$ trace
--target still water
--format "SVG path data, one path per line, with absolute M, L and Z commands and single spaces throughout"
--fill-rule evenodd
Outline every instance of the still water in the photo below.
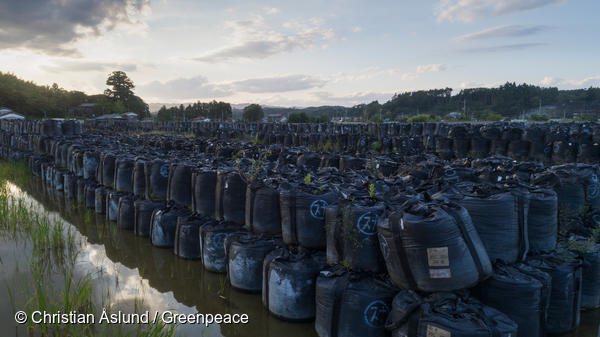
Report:
M 96 303 L 111 303 L 113 312 L 119 310 L 128 313 L 149 311 L 151 313 L 169 311 L 186 314 L 202 313 L 223 314 L 247 314 L 249 318 L 248 324 L 211 324 L 207 327 L 201 324 L 181 324 L 177 326 L 177 336 L 257 336 L 316 337 L 312 323 L 287 323 L 271 316 L 262 304 L 260 294 L 248 294 L 230 287 L 226 276 L 205 271 L 200 261 L 181 259 L 174 255 L 171 249 L 163 249 L 152 246 L 149 239 L 135 236 L 132 231 L 121 230 L 113 223 L 107 223 L 104 216 L 87 213 L 81 208 L 74 207 L 74 201 L 67 201 L 63 193 L 44 187 L 40 180 L 24 191 L 17 187 L 13 189 L 40 211 L 47 210 L 52 216 L 63 220 L 81 243 L 74 270 L 75 277 L 83 277 L 91 272 L 94 292 L 98 296 Z M 0 323 L 1 327 L 15 327 L 15 335 L 27 336 L 27 327 L 15 325 L 14 310 L 21 310 L 20 305 L 27 300 L 27 289 L 18 288 L 26 278 L 24 266 L 30 262 L 31 248 L 27 243 L 0 237 L 0 277 L 6 286 L 0 292 Z M 138 308 L 143 302 L 143 308 Z
M 262 305 L 260 295 L 241 292 L 230 287 L 226 276 L 205 271 L 200 261 L 185 260 L 175 256 L 170 249 L 162 249 L 152 246 L 148 239 L 135 236 L 132 231 L 122 230 L 105 221 L 105 217 L 74 206 L 62 193 L 46 187 L 39 180 L 24 190 L 16 186 L 12 190 L 28 201 L 38 211 L 48 210 L 51 216 L 64 221 L 80 244 L 80 251 L 76 258 L 74 272 L 78 278 L 91 274 L 96 303 L 111 303 L 113 311 L 120 310 L 127 313 L 148 311 L 152 313 L 168 311 L 187 314 L 199 313 L 248 314 L 250 321 L 246 324 L 211 324 L 207 327 L 200 324 L 178 324 L 176 335 L 186 336 L 311 337 L 316 336 L 313 323 L 288 323 L 272 317 Z M 25 264 L 30 263 L 31 247 L 27 242 L 0 237 L 0 276 L 5 286 L 0 293 L 0 327 L 14 327 L 14 336 L 28 336 L 27 327 L 15 325 L 14 313 L 28 299 L 28 290 L 22 286 L 27 278 Z M 600 318 L 600 310 L 582 313 L 582 324 L 578 330 L 564 337 L 597 337 Z

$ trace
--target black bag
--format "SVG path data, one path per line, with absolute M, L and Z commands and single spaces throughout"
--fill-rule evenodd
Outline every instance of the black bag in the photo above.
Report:
M 391 310 L 386 323 L 386 328 L 392 331 L 391 337 L 403 337 L 407 336 L 414 337 L 464 337 L 517 336 L 517 324 L 504 314 L 497 310 L 482 304 L 476 300 L 463 294 L 449 293 L 437 293 L 424 298 L 411 291 L 402 291 L 394 297 Z
M 319 252 L 310 252 L 306 250 L 289 250 L 284 248 L 274 250 L 266 256 L 263 265 L 263 276 L 262 299 L 264 306 L 275 316 L 283 319 L 295 321 L 304 321 L 314 319 L 316 310 L 316 279 L 319 273 L 325 266 L 325 255 Z
M 553 190 L 547 189 L 536 189 L 529 192 L 529 207 L 527 220 L 529 247 L 531 252 L 549 252 L 556 248 L 558 229 L 558 207 L 556 194 Z
M 551 289 L 546 290 L 542 289 L 544 285 L 537 278 L 521 272 L 516 268 L 499 262 L 494 267 L 494 275 L 479 285 L 473 292 L 476 297 L 484 304 L 494 308 L 504 313 L 518 325 L 518 332 L 517 336 L 541 337 L 545 336 L 544 327 L 540 325 L 544 322 L 541 318 L 545 315 L 546 306 L 545 299 L 541 296 Z
M 526 193 L 516 190 L 506 192 L 487 185 L 475 187 L 471 184 L 463 184 L 458 187 L 459 192 L 452 190 L 439 193 L 434 196 L 441 199 L 449 198 L 459 204 L 467 210 L 492 262 L 500 260 L 510 264 L 524 259 L 529 249 L 527 227 L 528 208 L 529 202 Z
M 282 235 L 285 243 L 291 245 L 299 245 L 306 248 L 322 249 L 326 247 L 325 216 L 326 207 L 337 203 L 337 194 L 334 192 L 329 192 L 322 194 L 310 194 L 305 192 L 292 189 L 280 190 L 280 200 L 282 227 Z
M 172 201 L 179 205 L 192 209 L 192 190 L 191 186 L 192 180 L 192 167 L 184 164 L 172 164 L 170 167 L 168 179 L 167 200 Z
M 217 177 L 216 171 L 212 170 L 202 170 L 193 172 L 192 177 L 192 185 L 193 211 L 202 215 L 214 216 L 215 208 L 215 202 L 216 198 L 215 194 Z
M 385 272 L 385 265 L 379 244 L 377 233 L 377 225 L 378 219 L 383 213 L 385 209 L 384 204 L 379 204 L 369 205 L 365 203 L 358 202 L 354 202 L 350 204 L 329 206 L 326 210 L 327 234 L 327 260 L 329 265 L 341 264 L 341 263 L 355 271 L 369 271 L 375 273 Z
M 468 213 L 465 209 L 453 203 L 417 202 L 412 200 L 397 210 L 393 210 L 380 218 L 378 225 L 379 241 L 390 277 L 401 288 L 432 292 L 439 291 L 450 291 L 473 286 L 492 275 L 492 267 L 487 254 Z
M 255 292 L 260 293 L 262 289 L 263 267 L 263 262 L 267 254 L 277 248 L 283 246 L 283 242 L 278 238 L 271 238 L 250 233 L 241 233 L 227 236 L 225 240 L 225 247 L 227 263 L 227 271 L 230 282 L 233 287 L 249 292 Z
M 319 337 L 361 337 L 366 336 L 375 337 L 379 336 L 386 337 L 385 323 L 391 308 L 392 299 L 399 290 L 387 279 L 380 279 L 365 273 L 356 273 L 348 272 L 339 265 L 321 272 L 317 278 L 316 289 L 316 315 L 315 328 Z
M 256 181 L 247 185 L 246 193 L 245 222 L 245 226 L 247 230 L 260 234 L 276 235 L 281 234 L 281 216 L 279 191 L 272 187 L 268 186 L 261 182 Z
M 230 234 L 242 232 L 242 227 L 237 224 L 229 222 L 220 222 L 212 220 L 202 225 L 199 229 L 200 251 L 204 268 L 210 271 L 220 273 L 226 273 L 227 261 L 225 247 L 225 240 Z
M 535 267 L 549 274 L 552 278 L 552 287 L 550 299 L 550 304 L 548 308 L 547 328 L 547 332 L 551 334 L 557 334 L 566 333 L 574 329 L 579 325 L 580 319 L 582 279 L 581 261 L 570 254 L 562 256 L 545 254 L 532 257 L 525 262 L 529 265 Z

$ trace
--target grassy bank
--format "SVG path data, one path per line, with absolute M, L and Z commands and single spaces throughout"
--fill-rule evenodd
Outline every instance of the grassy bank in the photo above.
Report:
M 55 213 L 49 213 L 21 189 L 33 183 L 34 179 L 24 163 L 14 163 L 0 162 L 0 240 L 15 247 L 14 270 L 9 274 L 19 276 L 8 280 L 5 272 L 3 279 L 13 314 L 21 310 L 26 312 L 29 318 L 34 311 L 42 311 L 50 313 L 67 313 L 73 311 L 98 317 L 104 308 L 111 313 L 110 290 L 94 288 L 93 280 L 101 271 L 81 273 L 77 268 L 78 257 L 83 247 L 83 237 L 76 235 L 74 227 L 64 221 Z M 35 324 L 29 319 L 27 325 L 28 335 L 53 336 L 175 336 L 174 326 L 167 326 L 161 323 L 126 326 L 102 324 L 75 324 L 45 323 Z M 136 310 L 143 308 L 143 302 L 136 299 Z

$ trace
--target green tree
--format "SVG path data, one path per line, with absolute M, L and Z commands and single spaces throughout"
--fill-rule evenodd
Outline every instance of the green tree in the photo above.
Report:
M 157 120 L 160 121 L 169 121 L 173 120 L 173 116 L 170 110 L 166 108 L 167 107 L 163 105 L 159 110 L 157 116 Z
M 538 122 L 544 122 L 549 120 L 549 118 L 548 117 L 544 115 L 532 114 L 529 119 L 529 121 Z
M 264 116 L 264 112 L 261 106 L 257 104 L 250 104 L 243 109 L 243 119 L 248 122 L 257 122 L 261 120 Z
M 437 120 L 431 116 L 427 114 L 419 114 L 408 118 L 407 121 L 408 123 L 427 122 L 432 122 Z
M 366 120 L 370 120 L 374 118 L 373 117 L 377 116 L 377 119 L 380 120 L 379 115 L 382 110 L 382 106 L 380 105 L 378 101 L 374 101 L 365 106 L 365 115 L 362 117 Z
M 148 104 L 147 104 L 139 97 L 134 95 L 128 100 L 127 105 L 127 109 L 131 111 L 136 112 L 138 115 L 138 119 L 142 120 L 143 119 L 147 119 L 151 117 L 150 114 Z
M 301 112 L 299 113 L 291 113 L 288 118 L 288 123 L 307 123 L 311 120 L 305 112 Z
M 134 95 L 133 90 L 135 87 L 132 80 L 127 76 L 125 72 L 121 71 L 113 71 L 109 76 L 105 84 L 113 88 L 105 90 L 105 95 L 115 100 L 115 101 L 120 100 L 126 102 Z
M 326 123 L 330 122 L 331 118 L 325 115 L 315 115 L 317 116 L 312 116 L 312 118 L 310 118 L 310 122 L 315 123 Z

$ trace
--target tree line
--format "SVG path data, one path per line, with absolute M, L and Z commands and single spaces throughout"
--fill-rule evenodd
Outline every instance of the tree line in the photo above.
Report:
M 542 106 L 553 117 L 572 117 L 576 114 L 596 119 L 600 110 L 600 88 L 561 90 L 555 87 L 546 87 L 509 82 L 494 88 L 476 88 L 462 89 L 455 95 L 452 88 L 445 88 L 404 92 L 395 94 L 390 100 L 382 104 L 377 101 L 348 107 L 338 106 L 326 106 L 299 108 L 261 107 L 255 103 L 245 108 L 241 119 L 247 121 L 259 121 L 267 114 L 281 114 L 288 117 L 288 122 L 325 122 L 337 117 L 351 117 L 365 121 L 379 122 L 383 120 L 408 120 L 409 116 L 420 120 L 424 118 L 436 119 L 445 118 L 453 111 L 461 119 L 477 119 L 496 120 L 503 117 L 517 118 Z M 108 87 L 103 94 L 89 95 L 77 90 L 67 91 L 55 83 L 50 86 L 41 86 L 29 81 L 24 81 L 13 74 L 0 72 L 0 107 L 8 107 L 30 119 L 63 117 L 74 118 L 87 118 L 111 113 L 136 112 L 140 119 L 151 118 L 148 105 L 132 91 L 135 87 L 133 82 L 123 71 L 113 71 L 108 77 L 106 83 Z M 199 102 L 167 108 L 163 105 L 155 118 L 160 121 L 191 120 L 200 117 L 215 120 L 232 120 L 232 106 L 228 103 L 214 100 L 209 102 Z M 92 103 L 82 108 L 81 103 Z
M 7 107 L 31 119 L 50 118 L 86 118 L 113 113 L 121 113 L 129 111 L 136 112 L 141 119 L 150 117 L 148 106 L 140 97 L 133 93 L 134 84 L 123 71 L 115 71 L 109 75 L 106 83 L 109 87 L 103 94 L 89 95 L 77 90 L 65 90 L 55 83 L 50 86 L 42 86 L 30 81 L 25 81 L 10 73 L 0 72 L 0 107 Z M 93 103 L 85 107 L 79 107 L 84 103 Z
M 483 118 L 493 114 L 505 117 L 519 117 L 530 111 L 534 111 L 542 106 L 549 106 L 553 108 L 554 117 L 571 116 L 575 113 L 582 114 L 597 114 L 600 110 L 600 88 L 593 88 L 570 90 L 560 90 L 555 87 L 541 87 L 532 85 L 507 82 L 499 87 L 462 89 L 456 95 L 452 95 L 452 88 L 416 91 L 400 93 L 395 95 L 388 101 L 382 105 L 371 103 L 375 106 L 364 108 L 369 118 L 378 109 L 382 109 L 384 114 L 388 113 L 393 116 L 409 116 L 424 113 L 434 116 L 442 117 L 451 112 L 460 112 L 465 117 Z
M 182 104 L 178 106 L 168 108 L 164 105 L 160 108 L 156 117 L 157 121 L 184 121 L 182 120 L 190 121 L 198 117 L 207 118 L 214 121 L 219 120 L 230 121 L 232 118 L 232 109 L 230 104 L 225 102 L 214 100 L 210 102 L 198 102 L 185 106 Z

